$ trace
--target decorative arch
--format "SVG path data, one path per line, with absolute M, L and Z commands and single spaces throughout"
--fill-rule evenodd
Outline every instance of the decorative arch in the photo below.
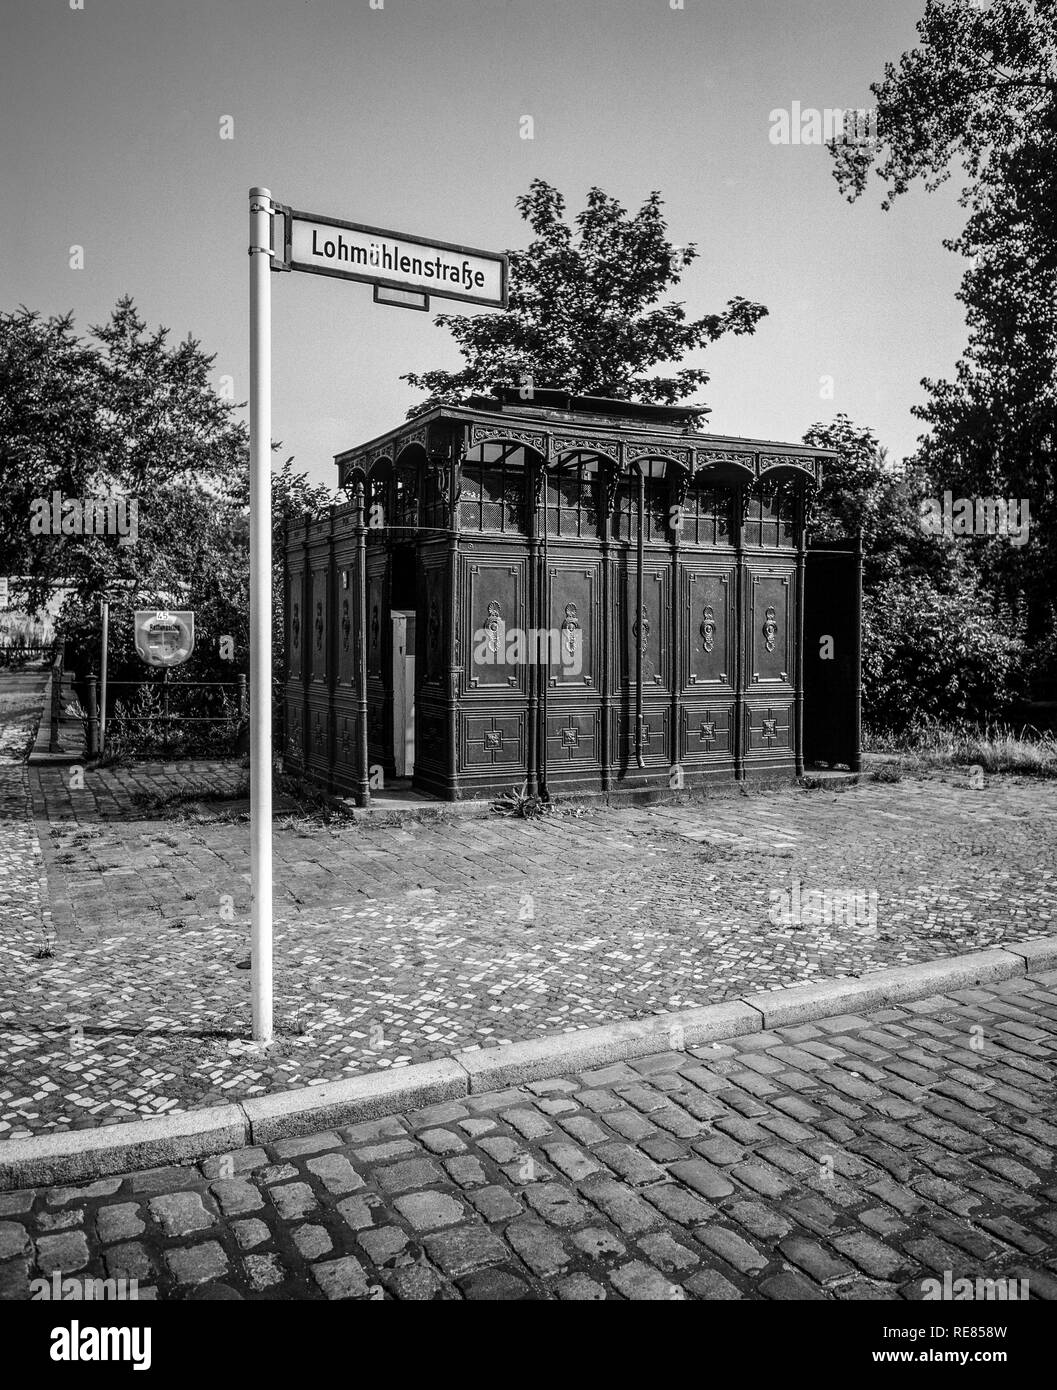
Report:
M 758 470 L 756 455 L 751 452 L 740 450 L 710 449 L 699 449 L 695 451 L 694 474 L 695 479 L 702 475 L 712 478 L 718 483 L 729 483 L 735 485 L 742 485 L 750 482 L 757 476 Z

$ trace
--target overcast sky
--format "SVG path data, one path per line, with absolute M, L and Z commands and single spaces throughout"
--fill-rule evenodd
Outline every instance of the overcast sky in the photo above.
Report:
M 673 242 L 697 241 L 701 254 L 675 292 L 692 315 L 716 311 L 734 294 L 760 301 L 771 311 L 752 337 L 725 340 L 688 360 L 713 375 L 703 393 L 715 432 L 797 441 L 811 423 L 842 411 L 874 429 L 897 459 L 911 451 L 920 429 L 909 409 L 923 398 L 919 379 L 950 374 L 966 335 L 956 292 L 963 264 L 940 245 L 963 222 L 952 184 L 932 196 L 916 190 L 882 214 L 879 186 L 853 206 L 841 199 L 823 146 L 771 144 L 769 115 L 773 109 L 869 106 L 868 84 L 913 44 L 923 0 L 687 0 L 680 11 L 668 0 L 386 0 L 379 10 L 367 0 L 82 0 L 0 1 L 4 27 L 0 47 L 0 307 L 74 312 L 79 327 L 103 320 L 120 294 L 130 292 L 148 322 L 199 338 L 243 401 L 248 394 L 247 191 L 254 183 L 306 211 L 500 251 L 528 240 L 514 200 L 537 175 L 559 186 L 574 213 L 595 183 L 634 209 L 652 188 L 662 191 Z M 333 454 L 397 424 L 418 395 L 399 380 L 400 372 L 461 365 L 451 337 L 425 314 L 373 305 L 369 286 L 308 275 L 273 276 L 274 434 L 314 478 L 334 483 Z M 84 246 L 84 269 L 68 266 L 74 245 Z M 823 376 L 833 376 L 833 400 L 821 398 Z M 520 138 L 525 115 L 533 117 L 534 139 Z

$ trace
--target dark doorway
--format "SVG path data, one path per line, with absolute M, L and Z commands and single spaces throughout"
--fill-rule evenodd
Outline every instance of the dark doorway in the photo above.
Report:
M 806 552 L 803 655 L 804 667 L 804 759 L 806 766 L 845 766 L 854 773 L 861 770 L 860 686 L 861 678 L 860 640 L 862 552 L 858 539 L 816 543 Z

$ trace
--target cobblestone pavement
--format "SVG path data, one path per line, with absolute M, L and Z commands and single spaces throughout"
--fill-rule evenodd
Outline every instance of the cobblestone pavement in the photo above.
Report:
M 924 1279 L 1026 1279 L 1032 1299 L 1057 1298 L 1057 1115 L 1057 971 L 856 1016 L 843 1016 L 440 1105 L 414 1113 L 175 1166 L 66 1187 L 0 1194 L 0 1289 L 6 1298 L 27 1298 L 31 1278 L 136 1278 L 141 1297 L 481 1299 L 922 1299 Z
M 31 670 L 17 673 L 0 671 L 0 978 L 13 968 L 10 954 L 13 950 L 18 961 L 44 946 L 52 927 L 42 853 L 33 817 L 28 775 L 24 760 L 37 725 L 48 673 Z
M 183 765 L 85 771 L 83 790 L 72 786 L 68 767 L 27 769 L 48 876 L 54 955 L 39 958 L 42 910 L 34 835 L 24 816 L 23 770 L 9 764 L 3 836 L 13 885 L 0 927 L 0 1138 L 131 1119 L 441 1056 L 463 1049 L 728 999 L 749 992 L 954 954 L 1053 931 L 1057 886 L 1057 785 L 1001 778 L 973 791 L 964 775 L 816 791 L 793 789 L 681 806 L 571 812 L 537 821 L 451 819 L 410 824 L 277 822 L 275 837 L 277 1044 L 264 1056 L 248 1044 L 248 826 L 183 809 L 163 817 L 138 807 L 134 795 L 235 786 L 242 774 L 236 765 Z M 878 896 L 876 920 L 801 926 L 771 921 L 772 895 L 810 889 Z

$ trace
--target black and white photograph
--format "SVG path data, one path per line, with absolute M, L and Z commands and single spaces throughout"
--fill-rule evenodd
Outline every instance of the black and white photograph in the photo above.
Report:
M 552 1329 L 591 1364 L 649 1328 L 749 1371 L 987 1365 L 1032 1375 L 1057 1266 L 1057 0 L 0 0 L 0 1326 L 30 1375 L 366 1372 L 387 1331 L 422 1330 L 416 1370 Z M 515 1310 L 390 1323 L 333 1303 L 722 1303 L 656 1312 L 638 1328 Z

